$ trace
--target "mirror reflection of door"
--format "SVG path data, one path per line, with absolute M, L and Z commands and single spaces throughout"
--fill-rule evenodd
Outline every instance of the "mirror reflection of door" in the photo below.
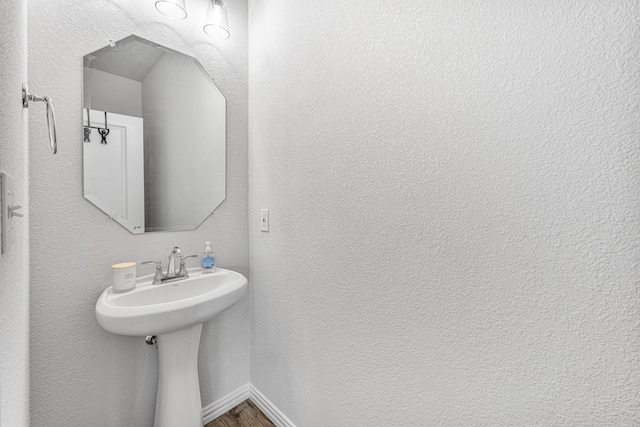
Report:
M 137 234 L 144 232 L 144 173 L 143 118 L 111 113 L 107 113 L 107 122 L 105 127 L 105 112 L 84 109 L 84 127 L 91 130 L 84 142 L 84 196 L 131 232 Z M 98 130 L 108 128 L 109 132 L 105 144 Z

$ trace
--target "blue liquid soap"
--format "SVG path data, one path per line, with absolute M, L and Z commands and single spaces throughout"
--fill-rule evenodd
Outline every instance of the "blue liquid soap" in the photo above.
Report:
M 210 273 L 215 271 L 215 258 L 212 253 L 211 247 L 210 246 L 211 242 L 205 242 L 206 246 L 204 256 L 201 261 L 201 268 L 202 266 L 201 273 Z

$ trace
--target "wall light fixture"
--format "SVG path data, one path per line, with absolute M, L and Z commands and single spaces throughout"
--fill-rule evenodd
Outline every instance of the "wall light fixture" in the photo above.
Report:
M 219 39 L 227 39 L 230 35 L 228 25 L 227 14 L 222 0 L 210 0 L 208 6 L 205 22 L 203 29 L 206 34 Z
M 207 0 L 208 5 L 203 30 L 208 35 L 218 39 L 226 39 L 230 37 L 227 15 L 225 6 L 223 0 Z M 178 19 L 185 19 L 187 15 L 185 4 L 185 0 L 157 0 L 155 4 L 156 9 L 161 13 L 167 16 Z
M 169 17 L 177 19 L 185 19 L 187 16 L 187 14 L 184 0 L 158 0 L 155 4 L 156 9 L 161 13 Z

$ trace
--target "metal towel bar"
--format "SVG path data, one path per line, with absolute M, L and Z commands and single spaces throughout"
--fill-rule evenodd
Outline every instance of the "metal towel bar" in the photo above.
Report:
M 30 100 L 33 102 L 42 101 L 46 103 L 47 122 L 48 134 L 52 154 L 57 154 L 57 144 L 56 127 L 54 109 L 52 99 L 46 96 L 42 97 L 29 93 L 27 84 L 22 83 L 22 102 L 23 108 L 28 108 Z

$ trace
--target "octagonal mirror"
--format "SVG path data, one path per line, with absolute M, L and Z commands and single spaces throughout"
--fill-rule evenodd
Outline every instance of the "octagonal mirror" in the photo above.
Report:
M 226 197 L 226 100 L 199 62 L 191 57 L 133 35 L 83 57 L 83 165 L 84 197 L 132 233 L 196 229 Z

